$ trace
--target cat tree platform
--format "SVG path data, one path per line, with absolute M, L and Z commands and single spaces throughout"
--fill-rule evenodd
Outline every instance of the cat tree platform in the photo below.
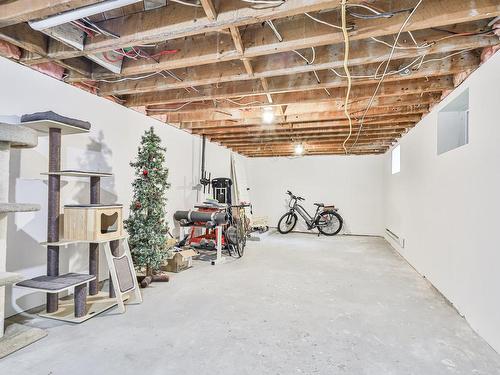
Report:
M 9 194 L 9 174 L 10 152 L 11 148 L 31 148 L 37 146 L 38 142 L 38 137 L 36 131 L 20 124 L 10 124 L 0 123 L 0 359 L 48 335 L 44 330 L 19 324 L 11 324 L 4 327 L 5 287 L 22 280 L 22 276 L 16 273 L 10 272 L 6 272 L 7 232 L 7 222 L 8 214 L 19 212 L 30 212 L 39 210 L 40 206 L 36 204 L 14 203 L 7 202 Z
M 33 121 L 23 122 L 22 125 L 37 131 L 41 133 L 45 133 L 45 135 L 48 135 L 50 129 L 56 129 L 60 130 L 60 135 L 66 135 L 86 133 L 90 131 L 85 128 L 56 121 L 50 120 L 37 120 Z
M 95 279 L 95 275 L 72 273 L 68 273 L 58 276 L 48 276 L 44 275 L 22 281 L 15 284 L 17 287 L 21 287 L 38 291 L 41 291 L 49 293 L 58 293 L 87 283 Z
M 22 276 L 20 274 L 9 272 L 0 272 L 0 287 L 5 287 L 5 286 L 13 284 L 22 280 Z
M 40 205 L 36 204 L 11 203 L 0 203 L 0 214 L 3 213 L 24 212 L 31 212 L 40 210 Z
M 100 172 L 90 171 L 68 170 L 60 170 L 62 171 L 49 172 L 45 172 L 41 174 L 44 175 L 54 175 L 70 177 L 112 177 L 113 175 L 112 173 Z

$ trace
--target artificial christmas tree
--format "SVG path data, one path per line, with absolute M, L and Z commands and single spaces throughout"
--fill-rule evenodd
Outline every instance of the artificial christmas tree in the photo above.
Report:
M 138 149 L 138 155 L 136 161 L 129 164 L 135 169 L 135 179 L 133 183 L 134 192 L 129 217 L 124 223 L 130 237 L 131 251 L 135 266 L 141 271 L 145 271 L 146 275 L 151 275 L 159 270 L 167 255 L 165 248 L 168 231 L 165 208 L 167 199 L 165 194 L 171 185 L 167 182 L 168 174 L 168 169 L 165 165 L 165 148 L 161 146 L 161 140 L 155 133 L 152 126 L 142 137 L 141 143 Z

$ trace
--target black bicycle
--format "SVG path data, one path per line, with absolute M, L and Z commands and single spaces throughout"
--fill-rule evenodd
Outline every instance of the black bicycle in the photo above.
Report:
M 305 200 L 305 199 L 299 196 L 295 196 L 291 191 L 286 191 L 290 198 L 289 204 L 290 210 L 279 219 L 278 226 L 278 231 L 283 234 L 291 232 L 294 228 L 298 220 L 297 212 L 303 219 L 306 223 L 309 230 L 317 228 L 319 232 L 325 235 L 330 236 L 338 234 L 342 228 L 343 224 L 343 219 L 337 211 L 339 210 L 332 205 L 325 206 L 323 203 L 314 203 L 317 207 L 314 217 L 310 215 L 303 206 L 302 206 L 297 202 Z

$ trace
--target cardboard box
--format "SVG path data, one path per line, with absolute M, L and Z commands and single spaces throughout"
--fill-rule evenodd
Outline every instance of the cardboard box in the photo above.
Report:
M 192 267 L 192 257 L 198 254 L 193 250 L 185 250 L 179 251 L 174 253 L 173 257 L 169 259 L 167 264 L 165 270 L 169 272 L 180 272 L 187 269 Z

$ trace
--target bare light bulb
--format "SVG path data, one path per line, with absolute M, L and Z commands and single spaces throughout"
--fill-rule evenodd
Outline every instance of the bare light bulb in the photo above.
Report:
M 304 146 L 301 144 L 297 144 L 294 149 L 294 153 L 297 155 L 302 155 L 304 152 Z
M 262 119 L 264 123 L 269 124 L 273 122 L 274 118 L 274 114 L 272 110 L 272 108 L 265 108 L 263 111 L 262 115 Z

